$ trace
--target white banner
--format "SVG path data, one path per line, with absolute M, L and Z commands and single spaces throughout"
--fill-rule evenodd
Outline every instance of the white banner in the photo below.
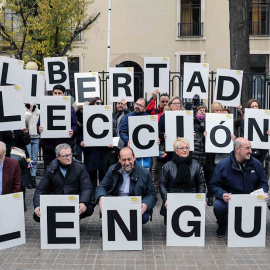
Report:
M 44 127 L 41 133 L 41 138 L 70 138 L 69 133 L 70 128 L 71 130 L 71 104 L 70 97 L 66 96 L 42 96 L 41 98 L 42 102 L 40 108 L 40 126 Z
M 266 202 L 263 195 L 252 196 L 254 195 L 243 194 L 245 195 L 231 195 L 231 199 L 229 200 L 228 231 L 228 247 L 265 247 L 266 233 Z
M 0 56 L 0 86 L 11 85 L 21 85 L 22 81 L 24 61 L 8 57 L 2 56 Z
M 83 139 L 86 146 L 108 146 L 109 144 L 113 144 L 112 121 L 112 106 L 107 105 L 93 106 L 87 106 L 83 105 Z
M 74 76 L 75 91 L 76 99 L 76 105 L 83 105 L 85 101 L 89 102 L 92 98 L 96 97 L 100 97 L 100 90 L 98 72 L 87 72 L 83 73 L 75 73 Z
M 142 250 L 142 225 L 141 202 L 141 197 L 102 197 L 102 228 L 103 250 Z
M 52 91 L 54 86 L 59 84 L 63 86 L 67 89 L 71 88 L 70 87 L 69 76 L 68 62 L 67 57 L 51 57 L 47 58 L 44 58 L 44 66 L 46 82 L 46 90 L 48 91 Z
M 270 117 L 270 110 L 256 109 L 245 108 L 244 127 L 244 137 L 250 141 L 252 146 L 252 148 L 263 149 L 270 149 L 270 138 L 268 134 L 267 133 L 270 129 L 269 123 Z
M 208 95 L 209 75 L 209 64 L 207 63 L 184 63 L 184 75 L 183 94 L 183 98 L 193 98 L 196 94 L 200 96 L 200 99 L 208 99 Z
M 127 102 L 133 102 L 134 100 L 134 69 L 133 67 L 129 67 L 127 68 L 110 68 L 109 71 L 109 98 L 110 102 L 118 102 L 123 98 L 125 98 Z
M 40 221 L 41 243 L 41 249 L 80 249 L 79 218 L 79 195 L 40 195 L 40 210 L 41 216 Z
M 167 196 L 168 203 L 167 216 L 167 246 L 205 246 L 205 194 L 191 193 L 168 193 Z
M 238 70 L 218 69 L 217 68 L 216 81 L 215 93 L 214 100 L 215 102 L 219 102 L 224 106 L 237 107 L 240 103 L 243 75 L 243 71 Z
M 22 129 L 25 128 L 25 119 L 24 112 L 25 112 L 23 100 L 23 94 L 22 87 L 17 85 L 12 85 L 10 86 L 0 86 L 0 131 L 5 131 Z
M 14 193 L 0 196 L 0 250 L 6 249 L 12 247 L 26 243 L 25 232 L 24 206 L 23 195 L 22 191 L 21 193 Z
M 146 157 L 159 156 L 159 146 L 157 142 L 158 140 L 158 119 L 157 115 L 147 115 L 143 116 L 132 116 L 128 117 L 129 132 L 129 136 L 130 146 L 133 150 L 136 158 L 142 157 Z
M 169 61 L 169 57 L 145 57 L 144 60 L 144 91 L 145 93 L 150 92 L 150 94 L 153 90 L 158 89 L 161 93 L 164 92 L 168 93 L 169 89 L 169 72 L 170 66 Z
M 31 103 L 40 104 L 40 97 L 44 95 L 45 93 L 45 75 L 43 71 L 42 71 L 23 70 L 22 86 L 24 103 Z
M 165 141 L 166 151 L 175 151 L 173 150 L 173 146 L 174 140 L 178 137 L 182 137 L 187 138 L 190 144 L 190 151 L 194 151 L 194 128 L 193 115 L 193 111 L 165 111 L 165 132 L 167 136 L 166 140 Z
M 233 141 L 231 137 L 231 134 L 233 134 L 233 114 L 206 113 L 206 133 L 207 131 L 206 139 L 206 143 L 205 152 L 216 153 L 230 153 L 233 149 Z

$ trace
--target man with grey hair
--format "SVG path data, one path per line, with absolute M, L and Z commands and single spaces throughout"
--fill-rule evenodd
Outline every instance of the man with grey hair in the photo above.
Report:
M 1 140 L 0 143 L 0 195 L 2 195 L 19 192 L 21 191 L 21 172 L 19 162 L 16 160 L 6 157 L 6 145 Z
M 251 144 L 249 140 L 240 137 L 234 141 L 234 151 L 231 152 L 229 156 L 217 164 L 210 182 L 210 189 L 216 198 L 214 205 L 214 213 L 217 219 L 218 228 L 217 231 L 217 237 L 221 238 L 225 236 L 228 222 L 228 202 L 231 198 L 231 194 L 249 194 L 255 190 L 262 188 L 265 193 L 265 199 L 267 202 L 269 197 L 268 192 L 268 182 L 261 162 L 251 156 L 252 151 L 251 148 Z
M 73 158 L 72 157 L 71 148 L 67 143 L 57 145 L 55 149 L 56 157 L 51 163 L 45 172 L 35 192 L 34 197 L 34 220 L 39 222 L 41 213 L 40 212 L 40 195 L 47 194 L 54 194 L 79 195 L 79 210 L 80 218 L 84 218 L 91 215 L 94 211 L 94 207 L 91 203 L 92 195 L 92 187 L 90 179 L 84 165 L 79 161 Z

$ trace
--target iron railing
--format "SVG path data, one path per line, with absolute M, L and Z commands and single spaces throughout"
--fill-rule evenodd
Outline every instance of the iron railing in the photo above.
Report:
M 270 23 L 270 21 L 260 21 L 258 22 L 250 22 L 249 25 L 249 34 L 252 35 L 270 35 L 269 27 Z
M 201 36 L 199 37 L 203 36 L 203 23 L 178 23 L 178 37 L 191 37 L 196 36 L 194 37 Z

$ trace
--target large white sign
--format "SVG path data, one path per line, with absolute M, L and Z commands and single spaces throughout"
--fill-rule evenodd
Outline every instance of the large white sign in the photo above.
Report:
M 43 128 L 43 131 L 41 133 L 41 138 L 70 138 L 69 133 L 70 128 L 71 130 L 71 104 L 70 97 L 66 96 L 42 96 L 41 98 L 42 102 L 40 110 L 40 124 Z
M 112 106 L 107 105 L 99 106 L 87 106 L 83 105 L 83 139 L 86 146 L 108 146 L 109 144 L 113 144 L 112 123 Z
M 14 130 L 23 129 L 25 126 L 25 121 L 24 110 L 25 112 L 23 101 L 23 94 L 22 87 L 20 86 L 16 86 L 13 85 L 9 86 L 0 86 L 0 131 Z
M 217 68 L 216 83 L 214 101 L 219 102 L 224 106 L 237 107 L 240 103 L 243 75 L 243 71 L 238 70 L 218 69 Z
M 159 156 L 159 146 L 157 142 L 158 140 L 158 119 L 157 115 L 146 115 L 144 116 L 132 116 L 128 117 L 130 147 L 133 149 L 136 158 L 142 157 Z
M 269 110 L 257 109 L 247 109 L 246 107 L 245 111 L 244 126 L 244 137 L 250 141 L 252 145 L 253 148 L 262 149 L 269 149 L 270 147 L 270 136 L 266 132 L 270 130 L 270 124 L 269 126 L 270 118 L 270 112 Z
M 123 98 L 125 98 L 127 102 L 133 102 L 134 100 L 134 69 L 133 67 L 129 67 L 127 68 L 110 68 L 109 73 L 110 83 L 109 92 L 109 96 L 110 102 L 118 102 Z
M 175 151 L 173 150 L 173 146 L 174 140 L 178 137 L 183 137 L 189 140 L 190 146 L 190 151 L 194 151 L 194 128 L 193 115 L 193 111 L 166 111 L 165 114 L 165 132 L 167 136 L 166 140 L 165 141 L 166 151 Z
M 209 75 L 209 64 L 205 63 L 184 63 L 184 75 L 183 94 L 183 98 L 193 98 L 196 94 L 200 96 L 200 99 L 208 99 L 208 95 Z
M 102 226 L 103 246 L 103 250 L 142 250 L 142 225 L 141 202 L 141 197 L 134 197 L 131 196 L 127 197 L 102 197 Z
M 210 113 L 206 113 L 206 133 L 207 131 L 206 140 L 206 145 L 205 150 L 206 152 L 215 153 L 230 153 L 233 149 L 233 141 L 231 137 L 231 134 L 233 134 L 233 114 L 226 114 Z
M 156 89 L 157 89 L 161 92 L 166 92 L 166 94 L 169 90 L 169 67 L 170 69 L 169 61 L 169 57 L 145 57 L 144 60 L 144 93 L 151 92 Z
M 43 96 L 45 93 L 45 75 L 43 71 L 42 71 L 23 70 L 22 86 L 23 92 L 24 103 L 31 103 L 40 104 L 40 96 Z
M 231 195 L 231 199 L 229 201 L 228 229 L 228 247 L 265 247 L 266 233 L 266 203 L 265 199 L 263 195 L 258 195 L 256 196 L 244 194 L 246 195 Z
M 25 232 L 24 206 L 23 195 L 22 191 L 21 193 L 16 193 L 4 195 L 0 195 L 0 250 L 12 247 L 26 243 Z
M 68 62 L 67 57 L 52 57 L 48 58 L 44 58 L 44 64 L 46 83 L 46 90 L 48 91 L 52 91 L 54 86 L 59 84 L 64 86 L 67 89 L 71 88 L 70 87 L 69 74 L 68 66 Z
M 79 195 L 40 195 L 40 210 L 41 216 L 40 221 L 41 243 L 41 249 L 80 249 L 79 219 Z
M 6 57 L 0 56 L 0 86 L 11 85 L 21 85 L 22 83 L 22 75 L 23 71 L 24 61 L 8 57 Z
M 96 97 L 100 97 L 100 90 L 98 72 L 88 72 L 84 73 L 75 73 L 74 76 L 75 89 L 76 101 L 76 105 L 83 105 L 85 101 L 89 102 L 92 98 Z
M 167 216 L 167 246 L 205 246 L 205 194 L 191 193 L 168 193 L 167 196 L 168 203 Z

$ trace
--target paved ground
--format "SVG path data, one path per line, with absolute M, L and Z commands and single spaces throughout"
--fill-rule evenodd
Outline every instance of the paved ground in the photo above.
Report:
M 205 247 L 167 247 L 165 227 L 163 224 L 163 219 L 159 214 L 161 200 L 159 199 L 157 206 L 154 211 L 153 221 L 143 226 L 143 251 L 102 251 L 102 238 L 100 237 L 101 225 L 97 206 L 93 216 L 82 221 L 81 242 L 81 250 L 40 250 L 40 233 L 39 224 L 35 223 L 32 218 L 33 209 L 32 202 L 33 190 L 27 190 L 27 195 L 26 197 L 28 210 L 25 215 L 26 225 L 26 244 L 5 250 L 0 251 L 0 269 L 87 269 L 130 270 L 134 269 L 141 270 L 152 270 L 194 269 L 270 269 L 270 210 L 267 214 L 267 239 L 265 248 L 227 248 L 227 238 L 219 239 L 215 236 L 216 225 L 212 211 L 212 207 L 207 207 L 206 216 L 206 243 Z

